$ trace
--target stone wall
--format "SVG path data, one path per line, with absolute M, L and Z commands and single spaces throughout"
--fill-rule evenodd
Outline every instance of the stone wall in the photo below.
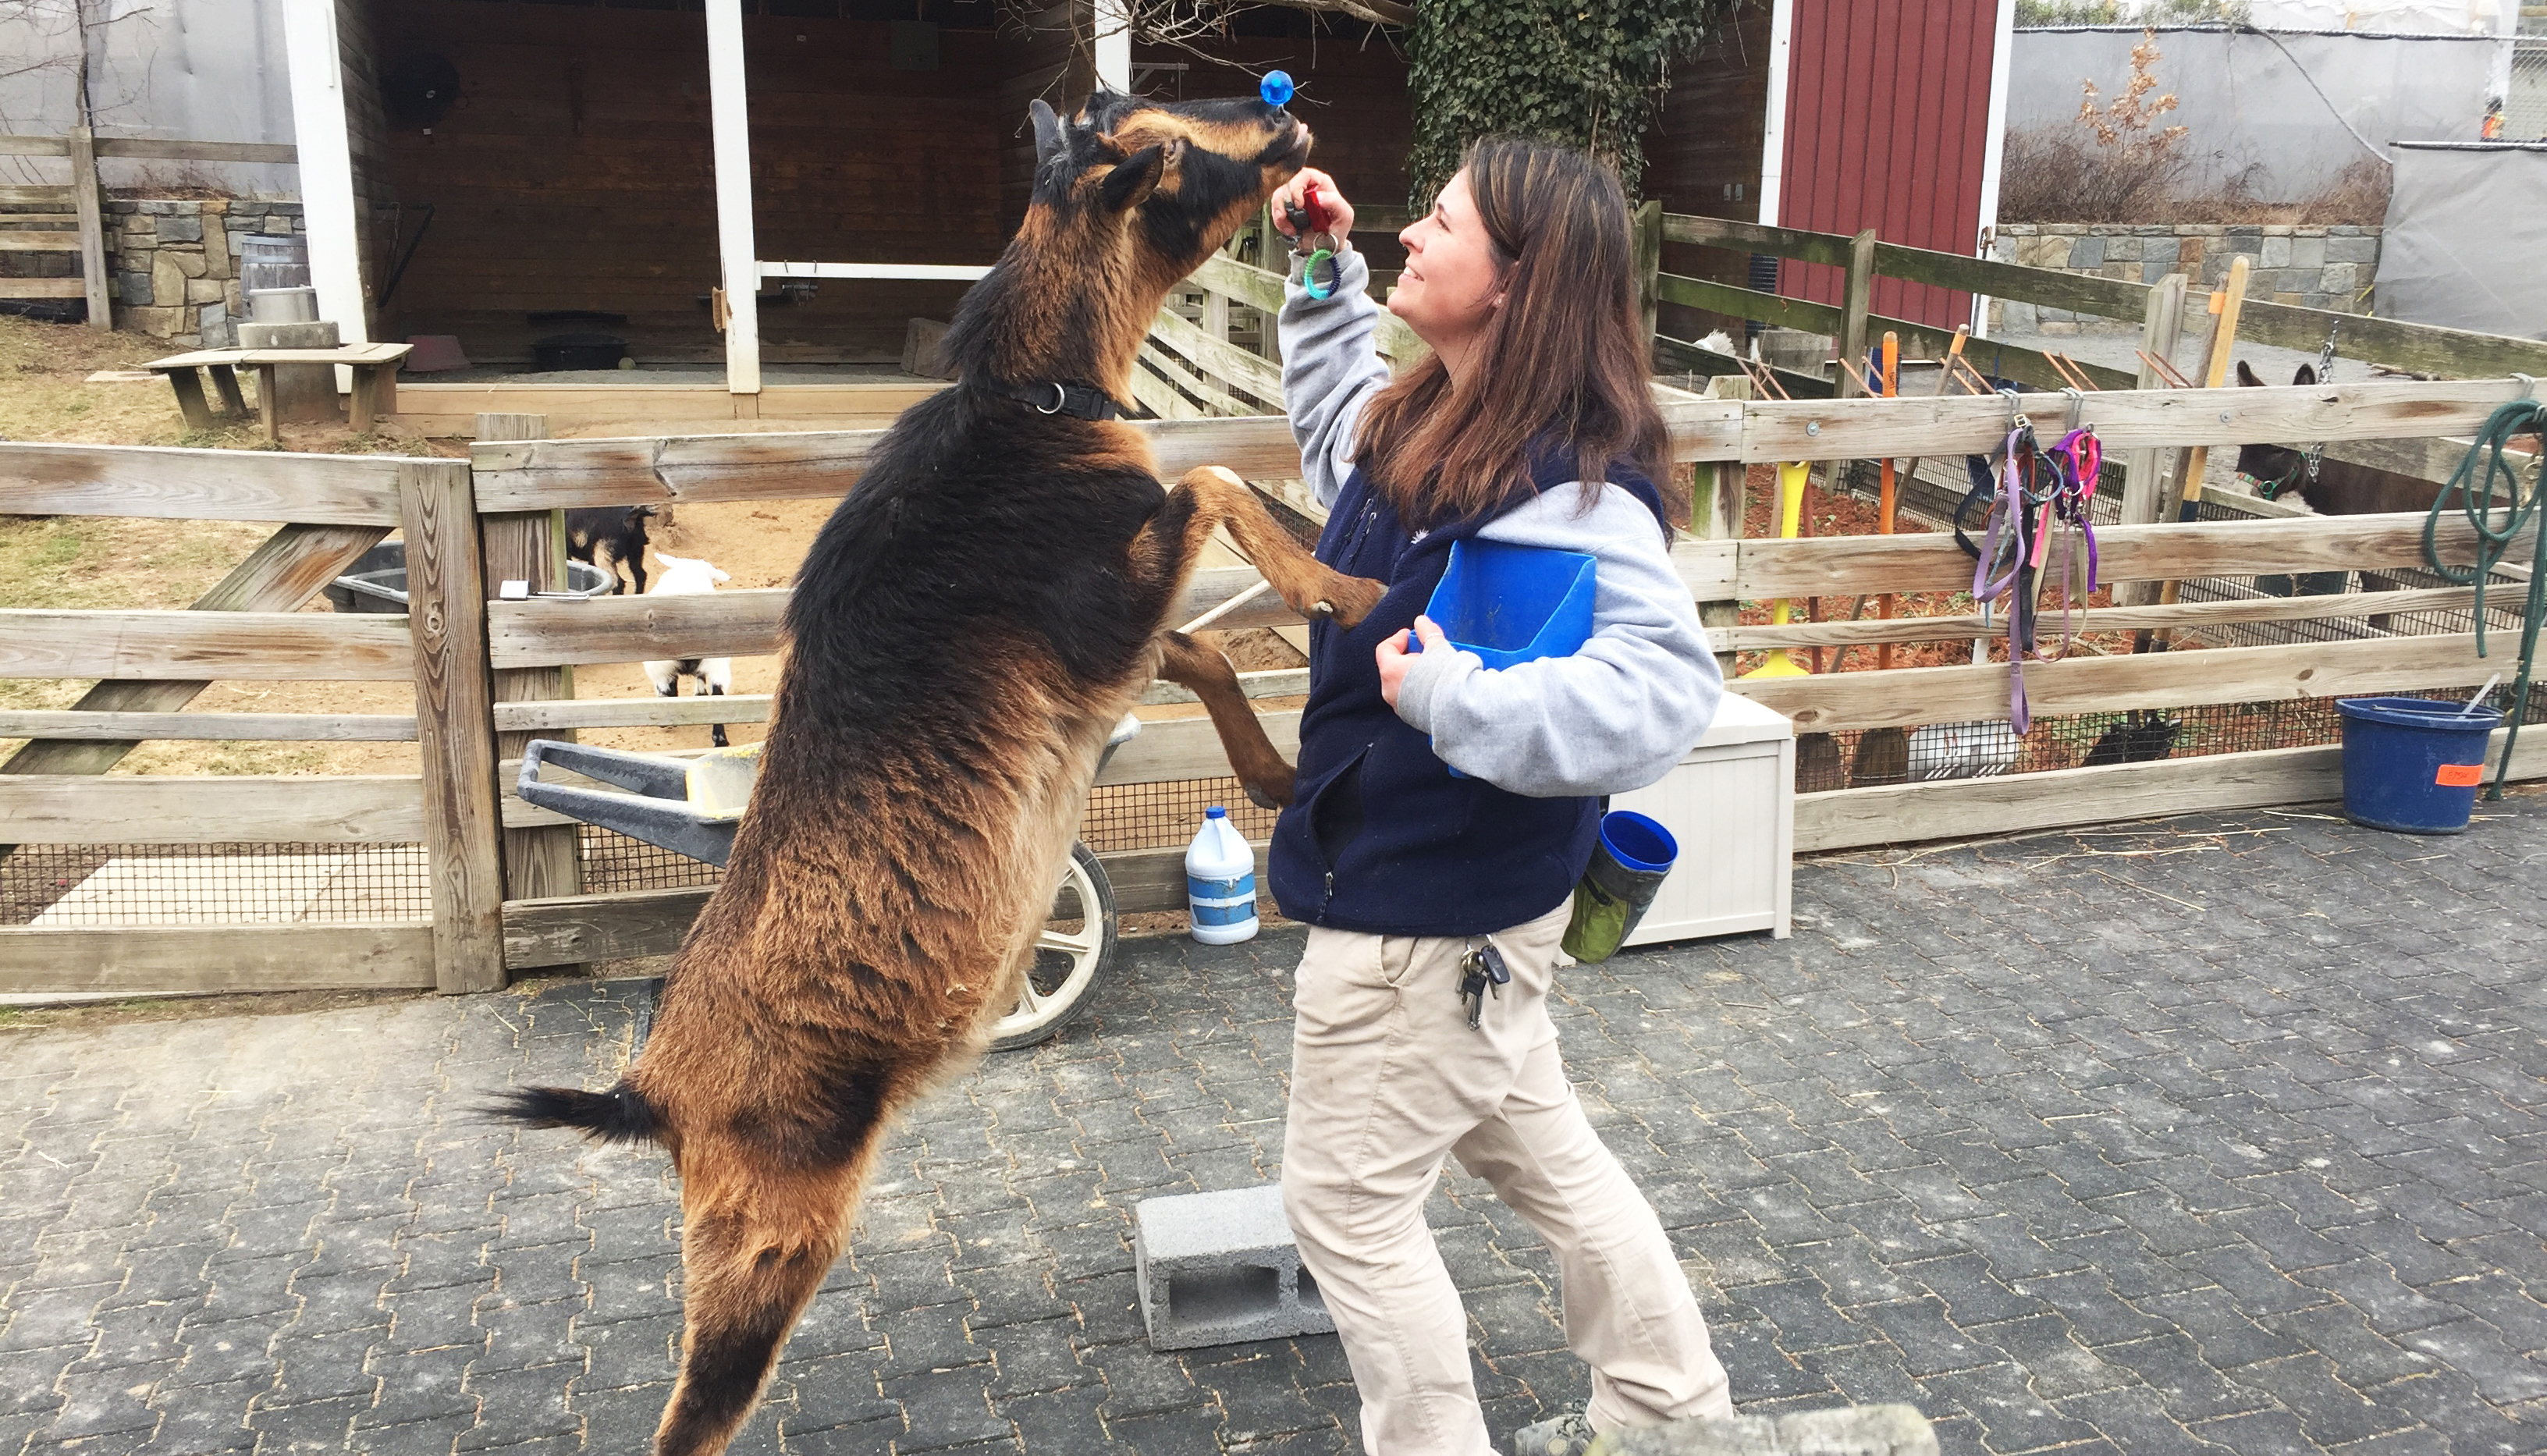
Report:
M 234 326 L 246 314 L 238 277 L 239 239 L 250 233 L 287 234 L 307 231 L 302 203 L 231 199 L 166 200 L 111 198 L 106 205 L 107 250 L 116 327 L 140 331 L 182 347 L 227 347 L 235 343 Z
M 2381 230 L 2377 227 L 2210 224 L 2154 224 L 2012 223 L 1998 227 L 1989 256 L 2000 261 L 2152 285 L 2172 272 L 2189 275 L 2188 326 L 2205 314 L 2205 292 L 2223 285 L 2234 256 L 2246 255 L 2251 265 L 2247 297 L 2320 309 L 2364 313 L 2379 255 Z M 2067 334 L 2095 332 L 2140 333 L 2141 319 L 2119 320 L 2016 301 L 1992 300 L 1990 323 L 1993 332 Z

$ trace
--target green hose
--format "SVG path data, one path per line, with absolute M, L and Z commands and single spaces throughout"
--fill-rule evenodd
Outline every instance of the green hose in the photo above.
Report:
M 2542 493 L 2537 479 L 2524 496 L 2515 469 L 2503 460 L 2509 440 L 2520 435 L 2547 432 L 2547 404 L 2525 397 L 2497 407 L 2435 499 L 2425 521 L 2423 544 L 2427 564 L 2446 581 L 2473 586 L 2477 652 L 2486 655 L 2486 592 L 2488 579 L 2538 511 Z M 2547 617 L 2547 530 L 2533 533 L 2533 556 L 2522 622 L 2518 673 L 2509 698 L 2507 740 L 2495 779 L 2485 797 L 2490 802 L 2502 799 L 2521 722 L 2525 718 L 2542 617 Z M 2478 537 L 2477 561 L 2470 567 L 2453 567 L 2441 561 L 2437 548 L 2437 529 L 2445 511 L 2455 504 Z M 2499 487 L 2513 504 L 2498 526 L 2491 507 Z

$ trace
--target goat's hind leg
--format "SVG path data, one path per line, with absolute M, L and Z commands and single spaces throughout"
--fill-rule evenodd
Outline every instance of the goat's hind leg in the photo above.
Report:
M 917 1078 L 889 1068 L 853 1073 L 826 1090 L 832 1110 L 821 1135 L 834 1143 L 832 1161 L 780 1164 L 763 1150 L 733 1140 L 712 1148 L 695 1139 L 682 1149 L 684 1327 L 681 1369 L 658 1429 L 656 1456 L 715 1456 L 724 1451 L 754 1406 L 787 1337 L 842 1248 L 887 1123 L 916 1086 Z
M 1277 809 L 1290 805 L 1295 771 L 1271 741 L 1245 693 L 1227 656 L 1174 631 L 1161 634 L 1162 657 L 1157 676 L 1193 691 L 1208 712 L 1227 756 L 1249 799 L 1261 808 Z

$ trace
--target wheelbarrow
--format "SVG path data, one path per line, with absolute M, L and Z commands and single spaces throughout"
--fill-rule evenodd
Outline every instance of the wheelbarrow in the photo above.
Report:
M 537 739 L 526 746 L 516 790 L 523 801 L 711 865 L 726 866 L 758 770 L 762 745 L 752 744 L 682 758 Z M 1074 843 L 1017 1004 L 994 1023 L 993 1050 L 1019 1049 L 1046 1041 L 1086 1010 L 1092 989 L 1109 968 L 1119 930 L 1111 884 L 1099 859 L 1082 842 Z M 1110 735 L 1099 758 L 1099 772 L 1116 749 L 1139 733 L 1139 720 L 1128 714 Z M 549 765 L 627 792 L 541 781 L 542 767 Z

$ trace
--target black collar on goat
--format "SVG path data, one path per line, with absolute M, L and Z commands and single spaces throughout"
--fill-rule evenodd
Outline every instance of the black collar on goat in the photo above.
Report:
M 1014 1002 L 1107 734 L 1155 675 L 1187 685 L 1204 699 L 1242 781 L 1261 803 L 1287 803 L 1292 775 L 1258 725 L 1226 658 L 1164 627 L 1206 538 L 1223 523 L 1294 610 L 1358 623 L 1383 588 L 1318 566 L 1233 473 L 1205 467 L 1163 491 L 1144 436 L 1126 425 L 1041 412 L 1005 391 L 1037 381 L 1085 382 L 1123 398 L 1137 349 L 1166 295 L 1306 160 L 1308 134 L 1285 112 L 1254 101 L 1156 105 L 1107 93 L 1067 126 L 1038 102 L 1036 189 L 1020 233 L 960 307 L 946 343 L 960 383 L 904 412 L 810 551 L 786 613 L 787 651 L 755 792 L 722 883 L 693 925 L 663 991 L 653 1035 L 626 1078 L 605 1093 L 547 1087 L 514 1093 L 510 1116 L 669 1149 L 682 1179 L 685 1328 L 682 1370 L 657 1437 L 662 1456 L 721 1452 L 747 1413 L 789 1331 L 841 1247 L 891 1115 L 979 1050 L 998 1014 Z

